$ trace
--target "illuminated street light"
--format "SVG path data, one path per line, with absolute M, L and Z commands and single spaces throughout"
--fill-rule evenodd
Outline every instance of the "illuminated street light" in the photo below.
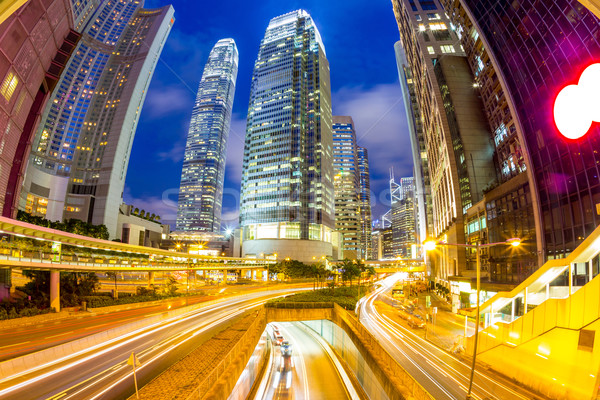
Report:
M 484 247 L 489 247 L 501 245 L 510 245 L 517 248 L 521 243 L 521 238 L 510 238 L 503 242 L 499 242 L 482 244 L 455 244 L 440 242 L 430 239 L 424 242 L 423 245 L 426 251 L 432 251 L 438 246 L 452 246 L 472 248 L 476 248 L 476 286 L 477 290 L 476 301 L 476 318 L 474 338 L 474 346 L 468 391 L 466 397 L 467 400 L 471 399 L 472 387 L 476 362 L 480 316 L 480 279 L 481 281 L 480 249 Z

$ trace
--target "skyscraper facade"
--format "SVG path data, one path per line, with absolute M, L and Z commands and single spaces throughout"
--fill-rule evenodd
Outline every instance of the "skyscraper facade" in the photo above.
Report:
M 578 2 L 569 0 L 554 0 L 543 3 L 523 0 L 502 4 L 491 1 L 443 1 L 449 14 L 465 39 L 466 50 L 477 63 L 474 67 L 495 78 L 494 86 L 500 89 L 499 93 L 489 94 L 489 85 L 480 76 L 484 101 L 490 108 L 490 123 L 501 128 L 495 132 L 495 139 L 510 146 L 509 155 L 514 154 L 513 161 L 501 165 L 501 172 L 511 172 L 514 164 L 515 168 L 525 168 L 526 174 L 521 184 L 525 190 L 518 189 L 517 195 L 496 200 L 486 208 L 488 225 L 503 218 L 506 210 L 526 207 L 531 203 L 533 221 L 522 221 L 516 216 L 511 223 L 535 227 L 538 259 L 538 266 L 546 260 L 565 257 L 587 237 L 600 223 L 600 174 L 599 169 L 600 127 L 595 123 L 582 138 L 575 140 L 565 139 L 557 129 L 552 115 L 556 95 L 564 86 L 577 82 L 582 71 L 588 65 L 597 62 L 600 51 L 600 25 L 596 16 Z
M 195 231 L 220 232 L 222 201 L 227 147 L 238 67 L 238 52 L 234 39 L 221 39 L 215 45 L 209 55 L 198 90 L 188 133 L 179 194 L 177 224 L 177 230 L 186 232 Z
M 400 79 L 410 79 L 406 86 L 411 85 L 413 100 L 419 105 L 415 120 L 419 117 L 427 155 L 427 163 L 431 191 L 433 228 L 430 236 L 453 243 L 465 243 L 464 212 L 481 199 L 483 189 L 495 181 L 495 172 L 493 162 L 493 149 L 489 139 L 488 128 L 479 98 L 473 91 L 473 77 L 456 33 L 439 2 L 435 0 L 393 0 L 393 6 L 400 33 L 400 40 L 406 59 L 406 68 L 410 69 L 410 74 L 403 74 Z M 455 276 L 474 276 L 475 271 L 466 269 L 466 251 L 462 248 L 449 246 L 442 248 L 433 258 L 433 274 L 438 282 L 450 286 L 449 278 Z M 422 156 L 414 162 L 422 164 Z
M 69 1 L 63 0 L 44 1 L 33 0 L 28 2 L 2 2 L 0 8 L 4 21 L 0 25 L 0 191 L 0 206 L 3 216 L 16 218 L 17 206 L 33 135 L 39 122 L 39 115 L 43 110 L 80 36 L 74 29 L 74 18 Z
M 83 36 L 65 70 L 42 116 L 42 121 L 34 139 L 22 193 L 20 199 L 19 208 L 51 220 L 75 218 L 95 224 L 105 224 L 112 237 L 116 236 L 117 217 L 122 198 L 129 157 L 138 120 L 154 69 L 173 22 L 174 9 L 170 6 L 154 9 L 142 9 L 142 2 L 127 0 L 104 1 L 90 19 L 83 32 Z
M 416 215 L 414 205 L 414 194 L 415 190 L 414 177 L 405 177 L 400 179 L 400 183 L 396 183 L 392 174 L 390 181 L 391 198 L 392 200 L 391 211 L 392 248 L 394 257 L 411 258 L 413 255 L 411 251 L 415 244 L 416 230 L 417 232 Z
M 253 74 L 246 132 L 241 189 L 240 222 L 243 229 L 243 254 L 269 254 L 309 261 L 332 254 L 332 232 L 334 228 L 333 155 L 331 103 L 329 66 L 321 37 L 311 17 L 306 11 L 299 10 L 271 19 L 261 43 Z
M 333 116 L 333 156 L 334 178 L 335 212 L 335 228 L 343 235 L 344 251 L 344 257 L 351 259 L 361 258 L 362 253 L 360 243 L 361 228 L 360 211 L 360 173 L 358 163 L 358 155 L 354 125 L 352 118 L 348 116 Z
M 368 159 L 368 152 L 366 148 L 358 146 L 357 148 L 359 175 L 360 175 L 359 184 L 359 197 L 360 219 L 360 230 L 359 245 L 361 259 L 367 259 L 371 258 L 372 251 L 371 247 L 372 243 L 371 237 L 372 227 L 371 200 L 369 162 Z

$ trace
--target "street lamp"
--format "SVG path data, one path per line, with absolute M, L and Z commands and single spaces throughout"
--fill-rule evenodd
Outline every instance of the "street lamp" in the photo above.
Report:
M 481 273 L 480 256 L 480 249 L 484 247 L 491 247 L 501 245 L 509 245 L 517 248 L 521 243 L 521 239 L 515 237 L 502 242 L 489 243 L 483 244 L 454 244 L 442 242 L 437 242 L 431 239 L 424 242 L 423 245 L 426 251 L 432 251 L 438 246 L 453 246 L 471 248 L 476 248 L 476 288 L 477 292 L 476 297 L 476 320 L 474 338 L 474 346 L 468 391 L 466 397 L 467 400 L 471 399 L 472 387 L 476 362 L 478 339 L 478 335 L 480 319 L 480 277 Z

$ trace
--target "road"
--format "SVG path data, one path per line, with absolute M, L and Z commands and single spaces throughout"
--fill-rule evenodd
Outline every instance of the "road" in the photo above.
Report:
M 298 400 L 339 399 L 349 399 L 355 397 L 349 393 L 354 393 L 353 388 L 348 391 L 344 382 L 344 378 L 349 382 L 343 369 L 338 369 L 331 356 L 326 350 L 324 342 L 318 341 L 315 337 L 299 327 L 299 323 L 275 323 L 276 326 L 286 341 L 290 342 L 292 349 L 291 363 L 282 357 L 281 346 L 274 346 L 274 355 L 271 370 L 264 375 L 268 383 L 261 399 L 294 399 Z
M 274 290 L 247 294 L 242 297 L 226 299 L 216 305 L 211 305 L 164 321 L 63 358 L 42 364 L 19 375 L 0 378 L 0 398 L 5 399 L 111 399 L 124 398 L 134 393 L 134 385 L 131 368 L 125 362 L 134 351 L 142 365 L 136 371 L 139 388 L 219 331 L 234 318 L 272 298 L 299 289 L 279 289 Z
M 254 289 L 257 287 L 238 287 L 232 286 L 219 289 L 211 288 L 212 295 L 201 295 L 178 298 L 174 298 L 161 304 L 135 309 L 96 315 L 90 313 L 82 312 L 77 317 L 64 320 L 43 322 L 35 325 L 0 330 L 0 362 L 38 351 L 129 323 L 139 319 L 169 310 L 206 301 L 215 300 L 220 295 L 239 294 L 246 290 Z
M 436 400 L 447 399 L 465 399 L 468 387 L 471 364 L 460 360 L 454 356 L 430 343 L 417 335 L 411 330 L 402 326 L 388 317 L 379 313 L 373 304 L 378 296 L 392 288 L 398 277 L 394 275 L 383 280 L 376 290 L 364 298 L 360 305 L 360 320 L 367 329 L 377 338 L 382 345 L 410 375 L 414 377 Z M 542 398 L 488 371 L 477 365 L 473 387 L 474 399 L 516 399 L 520 400 L 539 399 Z

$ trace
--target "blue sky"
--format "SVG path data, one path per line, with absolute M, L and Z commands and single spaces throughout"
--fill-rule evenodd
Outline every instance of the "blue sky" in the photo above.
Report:
M 171 3 L 175 9 L 175 22 L 155 71 L 138 126 L 129 164 L 124 196 L 125 202 L 161 215 L 164 222 L 173 224 L 176 217 L 176 204 L 186 137 L 197 86 L 210 50 L 219 39 L 229 37 L 236 41 L 240 57 L 227 159 L 223 216 L 223 225 L 237 225 L 243 143 L 253 67 L 264 32 L 271 18 L 301 8 L 309 12 L 319 28 L 330 65 L 333 115 L 350 115 L 354 119 L 359 145 L 368 148 L 370 158 L 373 216 L 377 219 L 386 209 L 389 168 L 394 167 L 396 177 L 412 176 L 412 160 L 393 47 L 399 36 L 390 0 L 270 1 L 211 1 L 176 0 Z M 162 6 L 170 3 L 162 0 L 145 1 L 146 8 Z

